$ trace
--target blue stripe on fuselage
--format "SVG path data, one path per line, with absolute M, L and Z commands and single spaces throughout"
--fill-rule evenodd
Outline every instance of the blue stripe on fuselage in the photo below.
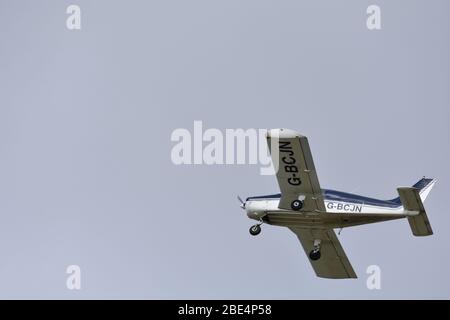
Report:
M 324 200 L 333 201 L 338 201 L 350 203 L 370 205 L 385 207 L 397 207 L 401 205 L 400 199 L 396 198 L 391 200 L 381 200 L 348 193 L 327 189 L 322 189 L 324 196 Z M 260 200 L 279 199 L 281 196 L 280 192 L 279 194 L 251 197 L 247 198 L 246 201 Z

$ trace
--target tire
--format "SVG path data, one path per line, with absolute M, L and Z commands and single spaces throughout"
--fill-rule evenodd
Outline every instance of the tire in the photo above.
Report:
M 255 236 L 259 234 L 260 234 L 261 230 L 261 229 L 260 225 L 252 225 L 254 226 L 250 227 L 249 231 L 251 235 Z
M 312 250 L 309 254 L 310 259 L 314 261 L 319 260 L 321 256 L 321 254 L 319 250 L 318 251 Z
M 299 211 L 303 206 L 303 201 L 299 200 L 294 200 L 291 204 L 291 206 L 292 210 L 297 211 Z

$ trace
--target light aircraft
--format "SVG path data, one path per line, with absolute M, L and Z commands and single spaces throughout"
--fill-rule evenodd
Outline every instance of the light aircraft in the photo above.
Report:
M 276 174 L 281 193 L 272 195 L 248 197 L 245 201 L 238 197 L 242 207 L 246 212 L 248 217 L 260 222 L 249 229 L 251 235 L 258 235 L 261 231 L 261 224 L 266 223 L 272 225 L 287 227 L 296 234 L 318 277 L 337 279 L 357 278 L 355 273 L 333 229 L 342 228 L 397 219 L 407 218 L 412 232 L 414 236 L 427 236 L 433 234 L 423 203 L 437 180 L 423 177 L 411 187 L 397 187 L 399 197 L 389 200 L 381 200 L 343 192 L 321 188 L 319 182 L 307 138 L 292 130 L 286 129 L 272 129 L 267 132 L 267 140 L 273 163 L 278 163 Z

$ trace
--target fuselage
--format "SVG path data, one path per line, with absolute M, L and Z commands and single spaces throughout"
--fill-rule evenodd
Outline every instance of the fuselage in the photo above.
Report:
M 396 219 L 418 214 L 418 212 L 405 211 L 399 198 L 388 200 L 381 200 L 333 190 L 326 189 L 322 189 L 322 195 L 326 210 L 325 212 L 307 211 L 295 211 L 278 209 L 281 194 L 250 197 L 246 199 L 245 207 L 248 217 L 255 220 L 262 220 L 266 223 L 283 226 L 317 226 L 338 228 L 362 224 L 359 218 L 370 218 L 370 223 Z

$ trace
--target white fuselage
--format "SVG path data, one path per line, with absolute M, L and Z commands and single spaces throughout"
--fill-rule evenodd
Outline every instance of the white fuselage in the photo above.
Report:
M 279 199 L 259 199 L 257 200 L 248 200 L 245 204 L 245 209 L 249 218 L 256 220 L 262 220 L 270 224 L 284 226 L 297 225 L 295 226 L 314 227 L 320 226 L 327 227 L 343 227 L 362 224 L 355 219 L 371 218 L 364 223 L 370 223 L 403 218 L 416 215 L 420 212 L 414 211 L 405 211 L 402 205 L 394 207 L 378 206 L 370 204 L 346 202 L 344 201 L 328 200 L 324 200 L 326 212 L 297 211 L 278 209 Z

